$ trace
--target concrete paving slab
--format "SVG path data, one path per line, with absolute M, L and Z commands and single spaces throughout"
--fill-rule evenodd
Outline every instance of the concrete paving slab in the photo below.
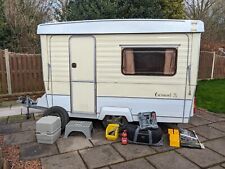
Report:
M 217 116 L 221 118 L 224 118 L 225 120 L 225 114 L 223 113 L 212 113 L 216 115 L 214 116 Z
M 218 122 L 210 124 L 209 126 L 213 127 L 221 131 L 224 131 L 225 133 L 225 121 L 220 121 L 222 122 Z
M 61 154 L 48 157 L 42 158 L 41 157 L 42 168 L 45 169 L 86 169 L 86 168 L 81 158 L 77 152 L 71 152 L 69 153 Z
M 210 121 L 209 121 L 200 117 L 196 116 L 192 116 L 194 117 L 191 117 L 190 122 L 191 125 L 198 126 L 202 125 L 209 124 L 212 122 Z
M 92 138 L 90 140 L 95 146 L 107 144 L 113 143 L 113 141 L 110 141 L 106 140 L 105 135 L 105 131 L 99 130 L 95 130 L 95 128 L 92 134 Z
M 60 153 L 62 153 L 78 150 L 86 148 L 93 147 L 89 140 L 84 136 L 71 136 L 67 138 L 61 138 L 57 140 L 57 143 Z
M 27 112 L 27 108 L 21 105 L 14 105 L 12 106 L 11 106 L 0 108 L 0 117 L 8 116 L 19 115 L 24 114 L 24 116 Z M 34 109 L 30 109 L 30 113 L 33 113 L 40 112 L 40 110 Z
M 222 132 L 218 130 L 213 128 L 214 127 L 206 126 L 197 126 L 199 127 L 190 128 L 195 131 L 196 131 L 196 133 L 204 137 L 209 139 L 213 139 L 221 137 L 225 135 L 225 133 Z
M 33 114 L 30 114 L 30 118 L 28 120 L 26 115 L 19 115 L 9 116 L 8 121 L 8 123 L 19 123 L 23 122 L 30 121 L 34 120 Z
M 158 169 L 191 169 L 199 169 L 199 167 L 186 159 L 180 155 L 173 151 L 169 151 L 171 152 L 167 152 L 158 154 L 148 157 L 147 158 L 150 162 L 151 163 Z
M 12 134 L 10 133 L 20 132 L 21 131 L 21 127 L 20 123 L 16 123 L 12 124 L 0 125 L 0 134 Z
M 36 128 L 36 121 L 29 121 L 27 122 L 23 122 L 21 125 L 21 130 L 24 131 L 31 130 L 35 130 Z
M 204 142 L 208 140 L 210 139 L 204 138 L 206 137 L 200 136 L 198 133 L 197 135 L 200 142 Z
M 21 144 L 28 143 L 36 141 L 35 132 L 33 131 L 24 131 L 26 132 L 12 133 L 14 134 L 4 135 L 4 142 L 5 144 L 16 145 Z
M 152 148 L 158 152 L 163 152 L 168 151 L 174 149 L 174 148 L 169 146 L 169 144 L 168 135 L 166 134 L 164 134 L 163 139 L 163 146 L 152 146 Z
M 177 127 L 187 129 L 195 126 L 191 125 L 193 124 L 187 123 L 181 123 L 177 125 L 179 126 Z
M 7 124 L 8 116 L 4 117 L 0 117 L 0 125 L 4 125 Z
M 164 152 L 169 151 L 174 149 L 174 148 L 169 146 L 169 145 L 164 144 L 163 146 L 152 146 L 153 149 L 158 152 Z
M 208 168 L 209 169 L 225 169 L 223 167 L 219 166 L 216 166 Z
M 83 159 L 89 168 L 94 169 L 92 168 L 102 167 L 104 166 L 113 164 L 124 161 L 124 159 L 120 156 L 118 152 L 116 152 L 111 145 L 102 145 L 104 146 L 100 146 L 83 150 L 80 150 L 80 153 Z
M 111 169 L 108 167 L 101 167 L 103 168 L 98 168 L 101 169 Z
M 204 119 L 208 120 L 212 122 L 224 121 L 224 118 L 223 117 L 219 117 L 218 115 L 212 113 L 206 112 L 203 112 L 199 113 L 196 115 Z
M 194 149 L 183 148 L 176 150 L 177 151 L 182 154 L 182 155 L 186 157 L 197 164 L 201 167 L 208 167 L 215 164 L 220 163 L 224 161 L 225 161 L 225 157 L 222 156 L 218 154 L 213 151 L 206 148 L 207 149 Z
M 117 164 L 111 166 L 112 169 L 155 169 L 151 164 L 144 159 L 142 158 L 143 159 L 138 159 L 130 161 Z
M 121 143 L 116 143 L 112 145 L 120 152 L 120 153 L 126 160 L 130 160 L 136 158 L 146 156 L 146 155 L 150 155 L 155 153 L 157 152 L 148 146 L 146 145 L 129 144 L 125 145 L 121 145 Z
M 20 157 L 22 160 L 26 160 L 37 159 L 43 157 L 54 155 L 58 154 L 58 152 L 57 148 L 55 144 L 39 144 L 35 142 L 33 143 L 24 144 L 20 145 Z
M 225 156 L 225 138 L 222 138 L 218 139 L 210 141 L 205 142 L 204 145 L 213 150 Z
M 225 163 L 224 163 L 222 164 L 220 165 L 225 168 Z

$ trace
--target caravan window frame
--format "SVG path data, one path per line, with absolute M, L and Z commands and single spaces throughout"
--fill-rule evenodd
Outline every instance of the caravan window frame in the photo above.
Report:
M 130 46 L 122 48 L 121 55 L 121 72 L 123 75 L 130 76 L 169 76 L 169 77 L 173 76 L 177 74 L 177 65 L 178 55 L 178 51 L 177 47 L 161 47 L 155 46 L 157 47 L 153 46 L 149 47 L 142 46 L 144 47 L 136 46 L 138 47 L 134 46 Z M 139 49 L 137 48 L 142 49 L 147 49 L 145 50 L 150 49 L 148 50 L 155 49 L 159 49 L 163 50 L 161 49 L 168 50 L 174 50 L 175 52 L 175 69 L 173 74 L 164 74 L 163 72 L 161 73 L 155 73 L 151 72 L 147 73 L 141 73 L 137 72 L 131 73 L 125 73 L 124 70 L 124 66 L 123 68 L 124 63 L 124 59 L 125 55 L 124 56 L 124 51 L 128 49 Z

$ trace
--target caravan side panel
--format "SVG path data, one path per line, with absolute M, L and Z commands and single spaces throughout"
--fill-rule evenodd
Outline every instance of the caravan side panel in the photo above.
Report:
M 45 98 L 48 105 L 48 107 L 56 106 L 60 106 L 64 107 L 67 111 L 70 111 L 70 90 L 69 69 L 69 61 L 68 42 L 69 36 L 58 35 L 50 36 L 43 36 L 42 34 L 41 38 L 42 50 L 42 58 L 43 74 L 45 86 L 46 94 L 42 99 L 44 99 Z
M 200 46 L 201 34 L 197 33 L 193 33 L 192 35 L 191 33 L 191 49 L 190 54 L 189 65 L 191 65 L 190 77 L 188 80 L 188 82 L 186 90 L 187 95 L 186 98 L 193 101 L 195 96 L 196 89 L 198 76 L 199 64 Z M 193 108 L 194 104 L 192 101 L 191 110 L 187 105 L 185 108 L 185 116 L 193 116 Z
M 131 35 L 96 35 L 97 57 L 97 102 L 98 108 L 97 110 L 100 114 L 102 107 L 118 107 L 129 108 L 133 116 L 134 120 L 137 120 L 137 113 L 145 111 L 156 111 L 160 122 L 187 122 L 189 118 L 189 114 L 192 104 L 192 99 L 194 94 L 192 91 L 192 96 L 185 102 L 186 97 L 187 79 L 187 68 L 189 61 L 192 48 L 190 40 L 191 40 L 191 34 L 133 34 Z M 121 73 L 122 49 L 127 46 L 141 46 L 145 47 L 164 46 L 172 46 L 177 47 L 178 56 L 177 57 L 177 73 L 173 76 L 149 76 L 125 75 Z
M 50 54 L 51 74 L 51 81 L 52 105 L 55 106 L 60 106 L 64 107 L 67 111 L 70 111 L 70 87 L 69 66 L 69 54 L 68 41 L 70 36 L 52 36 L 50 40 L 49 46 L 50 50 Z

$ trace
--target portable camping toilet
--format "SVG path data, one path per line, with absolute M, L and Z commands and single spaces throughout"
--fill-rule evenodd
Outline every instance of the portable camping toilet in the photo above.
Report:
M 48 108 L 47 113 L 52 114 L 56 113 L 64 119 L 68 120 L 68 116 L 73 117 L 96 119 L 103 120 L 105 125 L 110 122 L 119 122 L 121 124 L 138 120 L 138 113 L 156 111 L 158 122 L 179 123 L 187 123 L 193 114 L 194 99 L 197 81 L 201 33 L 205 31 L 203 22 L 195 20 L 181 20 L 125 19 L 115 19 L 111 20 L 94 20 L 40 24 L 37 31 L 40 36 L 41 42 L 43 74 L 46 93 L 42 97 L 38 99 L 38 106 Z

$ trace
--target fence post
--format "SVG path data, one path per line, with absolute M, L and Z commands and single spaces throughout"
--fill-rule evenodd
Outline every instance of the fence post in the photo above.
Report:
M 214 74 L 215 62 L 216 53 L 214 51 L 213 53 L 213 60 L 211 74 L 211 79 L 215 78 L 214 77 Z
M 11 78 L 10 68 L 9 59 L 9 53 L 8 49 L 5 49 L 4 52 L 5 61 L 6 67 L 7 80 L 8 94 L 12 94 Z

